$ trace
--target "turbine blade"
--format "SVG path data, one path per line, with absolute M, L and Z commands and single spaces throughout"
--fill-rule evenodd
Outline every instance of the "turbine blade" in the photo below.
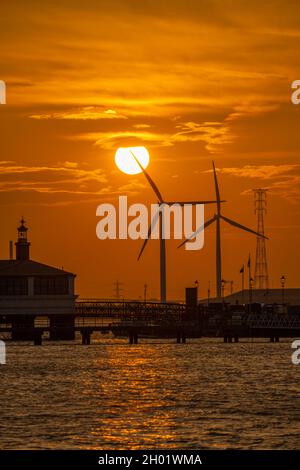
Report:
M 149 238 L 146 238 L 143 243 L 142 247 L 139 253 L 137 260 L 139 261 L 145 248 L 147 243 L 149 240 Z
M 203 230 L 205 229 L 214 222 L 217 218 L 217 217 L 215 214 L 214 217 L 211 219 L 210 219 L 207 221 L 196 230 L 190 237 L 186 239 L 177 246 L 177 248 L 179 248 L 183 246 L 186 243 L 192 239 L 199 233 Z
M 131 149 L 130 152 L 141 169 L 149 183 L 156 195 L 161 203 L 163 202 L 163 199 L 161 194 L 156 185 L 150 176 L 143 167 L 132 151 Z
M 177 204 L 181 206 L 188 205 L 206 204 L 214 204 L 218 202 L 215 200 L 209 200 L 207 201 L 181 201 L 165 202 L 165 204 L 170 205 Z M 227 202 L 225 201 L 219 201 L 222 202 Z
M 253 234 L 260 237 L 267 239 L 269 238 L 251 229 L 236 222 L 222 215 L 219 216 L 223 219 L 223 220 L 231 225 L 236 227 Z
M 144 241 L 141 249 L 138 256 L 138 260 L 140 259 L 145 248 L 147 244 L 147 243 L 151 237 L 152 232 L 159 218 L 159 211 L 157 211 L 154 216 L 149 227 L 147 237 Z
M 214 161 L 212 162 L 213 166 L 214 179 L 215 185 L 215 189 L 217 201 L 219 204 L 220 200 L 220 194 L 218 182 L 216 172 Z

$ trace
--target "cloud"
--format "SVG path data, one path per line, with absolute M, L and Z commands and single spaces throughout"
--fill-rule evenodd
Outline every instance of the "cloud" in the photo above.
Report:
M 269 190 L 274 194 L 276 194 L 286 199 L 290 202 L 294 204 L 300 204 L 300 174 L 296 175 L 292 175 L 288 177 L 282 181 L 278 181 L 274 182 L 270 185 Z
M 300 169 L 300 165 L 296 164 L 281 164 L 277 165 L 247 165 L 240 167 L 222 168 L 217 170 L 221 173 L 228 174 L 233 176 L 249 178 L 258 178 L 266 180 L 275 178 L 280 177 L 290 177 L 292 173 L 296 170 Z
M 89 120 L 112 119 L 128 119 L 125 115 L 120 114 L 116 111 L 111 109 L 104 109 L 100 107 L 96 106 L 86 106 L 82 107 L 74 108 L 67 111 L 57 112 L 42 114 L 34 114 L 29 116 L 30 118 L 35 119 L 44 120 L 53 119 L 80 120 Z
M 193 122 L 186 122 L 186 123 L 177 124 L 176 128 L 181 130 L 170 138 L 172 143 L 177 142 L 195 142 L 202 141 L 206 143 L 206 149 L 211 153 L 216 153 L 220 150 L 219 146 L 233 142 L 234 136 L 228 126 L 221 122 L 205 122 L 201 124 Z
M 107 150 L 114 150 L 120 146 L 133 146 L 139 143 L 151 144 L 153 146 L 170 146 L 174 144 L 171 141 L 171 136 L 167 134 L 146 131 L 134 130 L 127 130 L 125 131 L 113 131 L 90 133 L 80 134 L 70 138 L 77 140 L 85 140 L 93 142 L 95 145 Z
M 8 83 L 20 83 L 11 89 L 11 98 L 15 104 L 50 103 L 84 106 L 89 103 L 105 106 L 125 106 L 132 112 L 147 112 L 154 115 L 158 108 L 171 105 L 178 115 L 187 104 L 195 109 L 200 104 L 238 106 L 246 96 L 254 95 L 260 99 L 268 95 L 272 99 L 276 92 L 274 81 L 285 83 L 287 74 L 295 72 L 294 58 L 298 56 L 299 46 L 293 39 L 297 28 L 295 21 L 299 9 L 294 5 L 289 11 L 282 5 L 271 8 L 252 1 L 250 7 L 241 2 L 223 1 L 197 1 L 181 2 L 160 2 L 117 1 L 86 2 L 84 8 L 77 2 L 73 2 L 72 11 L 63 1 L 58 4 L 45 0 L 44 10 L 30 9 L 18 2 L 18 8 L 11 3 L 4 7 L 0 23 L 2 40 L 5 45 L 0 62 L 5 67 Z M 280 15 L 280 9 L 285 11 L 285 15 Z M 28 82 L 33 90 L 28 90 Z
M 36 199 L 37 204 L 41 201 L 40 194 L 56 196 L 56 203 L 58 198 L 63 202 L 65 198 L 73 197 L 73 202 L 77 202 L 78 199 L 99 196 L 112 192 L 110 186 L 107 185 L 108 180 L 104 172 L 100 169 L 89 169 L 81 167 L 75 162 L 68 161 L 60 165 L 54 166 L 25 166 L 12 162 L 1 162 L 0 169 L 0 193 L 4 194 L 13 193 L 35 193 L 39 195 Z
M 7 164 L 0 166 L 0 178 L 4 176 L 8 178 L 15 176 L 19 181 L 19 173 L 25 176 L 29 175 L 32 176 L 37 175 L 43 181 L 53 181 L 53 183 L 64 182 L 70 179 L 77 182 L 82 182 L 90 179 L 94 179 L 101 183 L 107 183 L 107 178 L 101 169 L 91 170 L 89 169 L 79 168 L 77 163 L 68 161 L 60 166 L 23 166 L 13 162 L 7 162 Z
M 66 161 L 56 166 L 27 166 L 19 165 L 14 162 L 6 162 L 2 161 L 0 164 L 0 204 L 6 204 L 12 202 L 18 204 L 49 205 L 66 205 L 75 204 L 79 202 L 98 202 L 100 198 L 113 199 L 119 195 L 135 195 L 141 190 L 145 189 L 146 184 L 136 178 L 132 179 L 126 184 L 113 187 L 108 184 L 108 179 L 106 174 L 103 170 L 86 168 L 75 162 Z
M 137 179 L 133 179 L 133 180 L 126 184 L 119 187 L 118 190 L 121 194 L 124 194 L 125 193 L 129 195 L 133 195 L 138 193 L 140 191 L 138 190 L 145 189 L 147 185 L 141 182 Z
M 67 168 L 78 168 L 79 164 L 76 162 L 65 161 L 64 163 L 64 167 Z
M 167 132 L 165 131 L 153 131 L 147 130 L 149 126 L 134 126 L 136 130 L 121 130 L 102 132 L 92 132 L 84 133 L 71 137 L 71 139 L 87 141 L 92 141 L 95 145 L 107 150 L 113 150 L 120 146 L 125 146 L 136 145 L 140 143 L 148 144 L 154 147 L 171 147 L 178 143 L 195 142 L 204 142 L 207 150 L 211 153 L 217 153 L 222 145 L 233 142 L 234 136 L 228 126 L 221 122 L 205 122 L 201 124 L 193 122 L 185 122 L 177 124 Z
M 151 128 L 151 125 L 147 124 L 146 124 L 140 123 L 142 124 L 137 124 L 133 125 L 133 128 L 140 129 L 144 129 Z
M 259 179 L 267 183 L 267 186 L 264 185 L 272 194 L 277 195 L 295 204 L 300 202 L 300 164 L 279 164 L 277 165 L 249 165 L 239 168 L 238 167 L 217 169 L 219 172 L 241 178 Z M 241 194 L 249 194 L 252 190 L 246 190 Z
M 225 120 L 226 122 L 238 120 L 242 118 L 252 116 L 256 116 L 260 114 L 267 113 L 275 111 L 279 109 L 279 104 L 249 102 L 245 103 L 235 106 L 234 107 L 233 111 L 229 113 Z

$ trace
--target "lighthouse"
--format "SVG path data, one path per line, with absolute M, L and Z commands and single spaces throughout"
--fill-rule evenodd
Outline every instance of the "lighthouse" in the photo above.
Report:
M 18 238 L 16 244 L 15 242 L 16 252 L 16 260 L 29 260 L 30 256 L 29 257 L 30 244 L 27 239 L 27 233 L 28 229 L 25 225 L 25 221 L 23 217 L 21 218 L 20 224 L 17 230 L 18 232 Z

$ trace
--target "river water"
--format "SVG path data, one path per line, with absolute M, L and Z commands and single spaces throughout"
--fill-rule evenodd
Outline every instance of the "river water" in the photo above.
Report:
M 298 449 L 300 440 L 300 367 L 291 363 L 291 340 L 278 343 L 244 341 L 237 344 L 223 344 L 221 340 L 199 339 L 191 340 L 186 344 L 176 344 L 171 340 L 143 340 L 137 345 L 129 345 L 126 340 L 101 337 L 88 346 L 72 343 L 44 343 L 41 347 L 28 344 L 7 343 L 7 364 L 0 366 L 1 385 L 0 434 L 0 449 L 235 449 Z

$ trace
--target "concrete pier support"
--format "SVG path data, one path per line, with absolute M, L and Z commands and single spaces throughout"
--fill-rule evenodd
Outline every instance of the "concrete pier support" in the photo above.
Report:
M 11 337 L 13 341 L 32 341 L 34 338 L 34 315 L 12 315 L 10 318 L 12 325 Z
M 134 331 L 130 331 L 129 334 L 129 344 L 138 344 L 138 333 Z
M 81 331 L 82 339 L 82 344 L 85 345 L 90 345 L 91 341 L 91 332 L 89 331 Z
M 183 332 L 177 332 L 176 342 L 179 344 L 181 343 L 185 344 L 186 342 L 186 334 Z
M 224 335 L 224 343 L 232 343 L 233 338 L 231 337 L 233 336 Z M 237 342 L 236 340 L 235 342 Z
M 49 314 L 50 326 L 50 340 L 75 340 L 75 330 L 74 328 L 75 324 L 75 319 L 73 315 L 56 315 L 50 316 Z
M 34 331 L 33 337 L 34 343 L 34 345 L 42 345 L 42 338 L 43 332 L 41 331 Z

